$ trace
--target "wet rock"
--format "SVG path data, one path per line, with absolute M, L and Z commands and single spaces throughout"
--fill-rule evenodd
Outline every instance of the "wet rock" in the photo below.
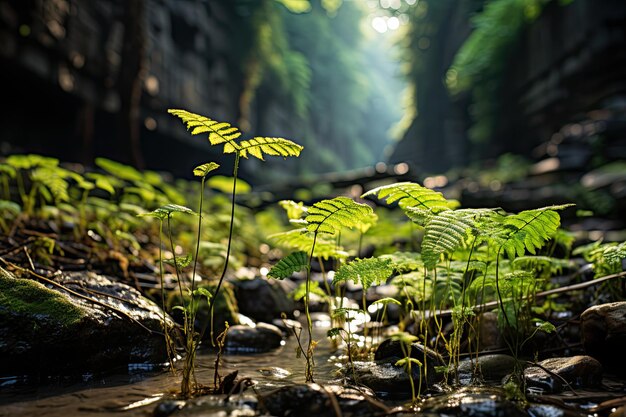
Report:
M 623 353 L 626 349 L 626 302 L 614 302 L 591 307 L 584 311 L 581 316 L 582 323 L 581 328 L 583 343 L 586 353 L 600 360 L 609 372 L 626 375 L 626 357 Z
M 259 403 L 260 408 L 273 416 L 280 417 L 288 416 L 311 417 L 334 417 L 338 415 L 349 417 L 364 417 L 381 415 L 383 410 L 373 398 L 373 394 L 364 388 L 356 388 L 334 385 L 321 386 L 317 384 L 303 384 L 283 387 L 261 397 Z M 339 406 L 340 415 L 335 411 L 335 406 Z
M 512 356 L 504 354 L 492 354 L 490 355 L 482 355 L 477 358 L 473 358 L 461 361 L 458 368 L 459 378 L 462 383 L 468 383 L 475 379 L 481 379 L 487 382 L 500 382 L 506 376 L 513 372 L 517 361 Z
M 528 387 L 541 389 L 546 392 L 560 392 L 568 386 L 562 381 L 564 380 L 573 387 L 591 387 L 599 385 L 602 379 L 602 366 L 599 361 L 589 356 L 580 355 L 578 356 L 559 358 L 552 358 L 539 362 L 539 365 L 551 372 L 547 372 L 539 367 L 535 366 L 531 366 L 526 369 L 524 373 L 524 377 Z
M 506 399 L 504 391 L 500 389 L 485 387 L 466 387 L 452 393 L 429 398 L 422 403 L 420 407 L 420 415 L 456 416 L 461 417 L 469 416 L 474 417 L 527 417 L 526 413 L 513 402 Z
M 255 327 L 251 327 L 242 325 L 238 325 L 230 327 L 226 339 L 225 350 L 230 353 L 258 353 L 270 351 L 281 346 L 283 335 L 279 328 L 273 325 L 265 323 L 258 323 Z
M 182 409 L 186 405 L 185 401 L 170 400 L 166 400 L 158 404 L 155 408 L 153 412 L 153 417 L 167 417 L 173 414 Z
M 391 339 L 387 339 L 380 344 L 375 353 L 374 362 L 353 362 L 353 368 L 348 365 L 341 370 L 344 377 L 353 379 L 356 383 L 365 385 L 381 395 L 406 398 L 411 394 L 410 378 L 403 366 L 395 366 L 396 362 L 404 357 L 400 343 Z M 443 380 L 443 375 L 434 369 L 444 364 L 443 359 L 434 351 L 418 343 L 412 343 L 411 348 L 411 357 L 420 361 L 424 366 L 412 366 L 412 377 L 417 391 L 419 387 L 425 389 Z
M 496 349 L 503 346 L 501 333 L 498 324 L 497 314 L 493 312 L 483 312 L 478 316 L 476 325 L 477 331 L 479 350 L 487 350 Z
M 294 335 L 294 331 L 298 334 L 302 329 L 301 323 L 295 320 L 287 319 L 272 319 L 272 324 L 279 328 L 283 333 L 284 337 L 289 337 Z
M 282 379 L 286 378 L 292 374 L 291 372 L 285 369 L 278 367 L 270 367 L 268 368 L 263 368 L 258 370 L 263 376 L 278 379 Z
M 188 400 L 184 408 L 174 414 L 175 417 L 198 417 L 202 416 L 223 417 L 237 417 L 258 416 L 256 410 L 258 406 L 258 402 L 256 396 L 245 394 L 234 394 L 225 399 L 223 396 L 207 395 Z
M 38 282 L 26 279 L 18 279 L 7 273 L 0 273 L 0 374 L 16 373 L 64 374 L 94 371 L 104 371 L 131 364 L 160 364 L 167 360 L 164 338 L 162 334 L 162 310 L 131 287 L 91 272 L 83 273 L 71 273 L 57 278 L 55 281 L 85 298 L 63 291 L 49 283 L 49 288 Z
M 526 410 L 529 417 L 589 417 L 590 413 L 577 410 L 573 408 L 562 408 L 566 406 L 559 407 L 549 404 L 530 404 Z
M 205 339 L 213 338 L 214 340 L 225 328 L 225 322 L 228 322 L 229 326 L 242 324 L 238 310 L 238 306 L 233 287 L 229 282 L 224 282 L 221 288 L 214 305 L 212 333 L 210 323 L 210 313 L 208 304 L 204 301 L 200 302 L 196 315 L 196 331 L 201 332 L 206 325 L 208 330 L 205 333 Z M 167 310 L 172 312 L 172 316 L 179 324 L 183 324 L 183 316 L 182 311 L 173 308 L 188 303 L 188 297 L 185 293 L 185 301 L 183 302 L 178 291 L 172 291 L 167 301 Z M 213 294 L 216 288 L 216 283 L 204 284 L 200 286 L 206 289 Z
M 240 312 L 258 321 L 271 323 L 274 319 L 281 317 L 281 313 L 285 313 L 289 317 L 293 316 L 293 311 L 297 309 L 295 301 L 289 295 L 295 288 L 295 284 L 288 280 L 270 280 L 259 278 L 255 278 L 250 280 L 234 280 L 230 281 L 233 286 L 238 306 Z

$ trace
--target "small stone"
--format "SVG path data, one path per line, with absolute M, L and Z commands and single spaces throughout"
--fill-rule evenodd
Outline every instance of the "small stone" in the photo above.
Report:
M 281 346 L 283 335 L 279 328 L 273 325 L 265 323 L 258 323 L 255 327 L 251 327 L 242 325 L 238 325 L 230 327 L 226 338 L 225 350 L 230 353 L 258 353 L 270 351 Z
M 532 388 L 538 388 L 548 392 L 560 392 L 568 387 L 563 381 L 564 380 L 573 387 L 591 387 L 599 385 L 602 379 L 602 366 L 599 361 L 589 356 L 579 355 L 578 356 L 559 358 L 552 358 L 539 362 L 539 365 L 552 373 L 549 373 L 537 366 L 530 366 L 525 370 L 524 375 L 527 385 Z M 551 374 L 557 375 L 556 377 Z
M 259 406 L 272 416 L 281 417 L 291 416 L 308 417 L 334 417 L 338 415 L 334 408 L 333 403 L 339 407 L 340 415 L 358 417 L 382 415 L 384 410 L 378 407 L 376 402 L 371 399 L 372 393 L 364 388 L 357 389 L 352 387 L 333 385 L 321 386 L 317 384 L 302 384 L 283 387 L 262 396 L 259 402 Z
M 168 400 L 162 402 L 157 405 L 153 412 L 153 417 L 167 417 L 182 409 L 186 405 L 185 401 Z
M 506 376 L 513 372 L 517 361 L 512 356 L 504 354 L 492 354 L 490 355 L 483 355 L 478 357 L 465 360 L 460 362 L 458 369 L 459 377 L 462 382 L 470 382 L 476 377 L 480 377 L 487 382 L 499 382 Z
M 598 305 L 589 308 L 581 314 L 581 326 L 583 343 L 586 353 L 600 360 L 609 372 L 624 375 L 626 374 L 626 357 L 623 353 L 626 349 L 626 301 Z
M 452 393 L 430 398 L 424 401 L 420 407 L 420 415 L 459 416 L 488 417 L 527 417 L 528 415 L 512 401 L 507 400 L 503 390 L 489 387 L 466 387 Z
M 239 311 L 257 321 L 266 322 L 271 322 L 275 319 L 281 317 L 281 313 L 285 313 L 287 316 L 291 317 L 296 309 L 296 303 L 289 295 L 295 288 L 295 284 L 288 280 L 270 280 L 259 278 L 253 278 L 255 279 L 235 280 L 230 281 L 233 285 Z

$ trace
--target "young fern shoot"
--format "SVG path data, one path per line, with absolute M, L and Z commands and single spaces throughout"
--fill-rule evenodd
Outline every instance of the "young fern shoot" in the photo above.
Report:
M 223 145 L 222 153 L 227 154 L 233 153 L 235 157 L 233 168 L 233 184 L 231 196 L 231 208 L 228 241 L 224 265 L 215 290 L 210 302 L 209 310 L 212 318 L 215 303 L 228 269 L 232 242 L 235 213 L 235 204 L 239 163 L 241 158 L 247 159 L 249 155 L 263 161 L 265 155 L 288 157 L 298 157 L 303 147 L 288 139 L 272 137 L 255 137 L 248 140 L 237 141 L 243 133 L 237 128 L 226 122 L 220 122 L 201 115 L 178 109 L 168 109 L 169 113 L 180 118 L 186 126 L 192 135 L 207 134 L 210 145 Z M 213 343 L 213 329 L 211 324 L 211 340 Z M 205 332 L 206 325 L 202 330 L 202 336 Z

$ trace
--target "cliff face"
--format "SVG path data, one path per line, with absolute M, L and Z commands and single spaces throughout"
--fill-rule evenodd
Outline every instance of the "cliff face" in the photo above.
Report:
M 0 6 L 0 88 L 3 92 L 3 111 L 0 115 L 0 141 L 2 153 L 27 151 L 44 153 L 88 163 L 96 156 L 106 156 L 130 163 L 141 164 L 141 153 L 145 155 L 147 167 L 177 169 L 190 166 L 197 146 L 210 152 L 202 141 L 191 141 L 178 122 L 169 118 L 165 111 L 169 107 L 183 107 L 231 122 L 237 121 L 242 80 L 241 63 L 245 40 L 237 24 L 247 10 L 235 2 L 215 0 L 199 1 L 147 0 L 126 1 L 52 0 L 1 0 Z
M 523 31 L 512 49 L 501 80 L 494 80 L 501 85 L 493 98 L 497 112 L 496 126 L 487 143 L 479 144 L 469 141 L 467 131 L 476 120 L 472 118 L 472 99 L 468 95 L 451 98 L 442 82 L 456 52 L 470 32 L 469 19 L 471 2 L 460 2 L 465 8 L 443 2 L 437 4 L 438 8 L 448 6 L 439 29 L 430 42 L 431 47 L 437 49 L 424 64 L 433 75 L 429 84 L 417 86 L 418 117 L 410 127 L 391 158 L 391 162 L 411 161 L 425 172 L 441 172 L 476 159 L 495 157 L 503 152 L 516 152 L 530 156 L 533 149 L 548 140 L 565 125 L 587 118 L 590 112 L 603 109 L 623 100 L 626 95 L 626 3 L 619 0 L 596 1 L 588 0 L 575 0 L 563 7 L 556 1 L 547 5 L 540 16 Z

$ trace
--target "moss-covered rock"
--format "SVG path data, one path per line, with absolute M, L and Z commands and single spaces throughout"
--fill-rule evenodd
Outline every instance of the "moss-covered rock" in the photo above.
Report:
M 93 273 L 74 273 L 56 278 L 56 282 L 71 291 L 62 291 L 56 285 L 50 288 L 34 280 L 17 278 L 6 271 L 0 270 L 0 358 L 0 374 L 66 374 L 108 370 L 133 363 L 156 364 L 165 362 L 167 358 L 162 330 L 162 311 L 153 303 L 142 297 L 139 292 L 125 285 Z M 79 297 L 70 293 L 81 293 L 84 297 Z

